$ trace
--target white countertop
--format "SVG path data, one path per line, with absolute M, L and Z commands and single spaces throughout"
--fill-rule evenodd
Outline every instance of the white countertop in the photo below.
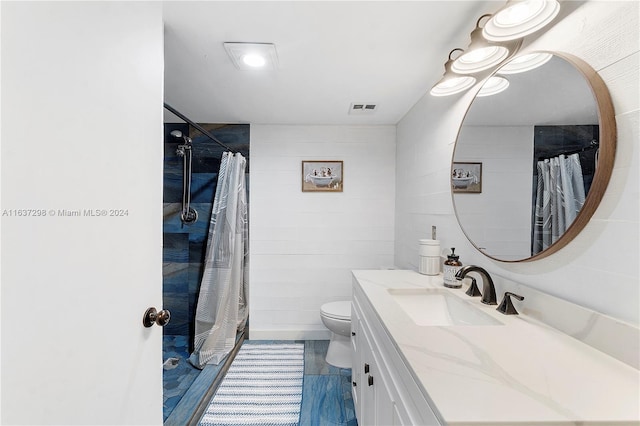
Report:
M 434 408 L 448 425 L 534 424 L 640 424 L 640 372 L 626 364 L 577 340 L 525 315 L 504 315 L 496 311 L 496 307 L 482 304 L 479 297 L 472 298 L 464 294 L 464 289 L 448 290 L 499 321 L 504 325 L 488 326 L 417 326 L 392 298 L 387 290 L 391 288 L 443 288 L 441 275 L 433 277 L 419 274 L 414 271 L 392 270 L 372 270 L 368 271 L 354 271 L 353 275 L 376 312 L 427 399 L 434 402 Z M 482 283 L 478 279 L 478 286 L 482 291 Z M 498 304 L 503 299 L 499 293 Z M 519 302 L 513 301 L 517 309 Z

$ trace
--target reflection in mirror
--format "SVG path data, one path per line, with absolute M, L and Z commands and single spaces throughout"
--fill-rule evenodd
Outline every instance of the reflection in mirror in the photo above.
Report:
M 530 71 L 506 76 L 510 83 L 508 89 L 496 95 L 475 98 L 468 111 L 458 136 L 453 159 L 453 163 L 481 163 L 482 175 L 475 178 L 482 183 L 481 192 L 462 191 L 451 183 L 456 214 L 463 231 L 476 248 L 494 259 L 506 261 L 529 260 L 542 257 L 558 249 L 555 243 L 562 239 L 566 245 L 565 233 L 579 216 L 595 178 L 604 179 L 604 185 L 598 184 L 598 195 L 590 198 L 601 197 L 610 175 L 610 170 L 596 173 L 602 143 L 599 116 L 603 112 L 594 95 L 602 97 L 592 89 L 593 78 L 584 73 L 585 64 L 579 61 L 582 71 L 568 61 L 557 55 L 540 67 Z M 596 208 L 590 205 L 587 220 Z M 609 157 L 614 148 L 606 148 Z M 604 100 L 611 104 L 607 92 Z M 615 145 L 615 136 L 608 143 Z

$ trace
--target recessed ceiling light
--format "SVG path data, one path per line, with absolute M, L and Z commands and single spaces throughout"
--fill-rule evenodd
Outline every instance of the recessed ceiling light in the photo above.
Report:
M 278 66 L 278 59 L 275 45 L 271 43 L 255 43 L 233 42 L 225 42 L 224 46 L 229 56 L 236 67 L 241 70 L 249 70 L 264 69 L 275 70 Z
M 265 57 L 259 54 L 254 53 L 252 54 L 248 54 L 243 56 L 242 59 L 243 63 L 248 66 L 257 68 L 264 67 L 267 61 L 266 61 Z

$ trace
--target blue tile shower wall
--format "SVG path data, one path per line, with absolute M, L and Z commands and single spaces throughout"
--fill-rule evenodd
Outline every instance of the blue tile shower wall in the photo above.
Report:
M 208 229 L 220 162 L 224 149 L 189 125 L 181 123 L 166 123 L 164 127 L 164 172 L 163 211 L 163 307 L 171 311 L 171 322 L 164 327 L 164 334 L 169 336 L 185 336 L 192 342 L 194 316 L 205 254 Z M 181 224 L 180 216 L 182 199 L 183 175 L 183 159 L 175 153 L 179 141 L 169 134 L 174 130 L 178 130 L 192 138 L 193 144 L 191 205 L 198 211 L 198 221 L 190 226 Z M 230 125 L 226 124 L 199 124 L 219 140 L 231 148 L 241 152 L 248 158 L 249 146 L 249 124 Z

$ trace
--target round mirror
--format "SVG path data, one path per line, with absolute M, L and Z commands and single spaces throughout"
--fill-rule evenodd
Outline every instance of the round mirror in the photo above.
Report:
M 491 78 L 486 81 L 468 109 L 456 141 L 451 170 L 452 197 L 457 218 L 463 231 L 472 244 L 486 256 L 505 262 L 528 261 L 545 257 L 561 249 L 582 230 L 595 211 L 606 189 L 613 167 L 616 139 L 614 111 L 608 91 L 603 81 L 591 67 L 580 59 L 567 54 L 553 53 L 548 61 L 529 71 L 521 72 L 522 67 L 516 66 L 517 57 L 498 69 L 493 76 L 507 79 L 507 88 L 498 92 Z

